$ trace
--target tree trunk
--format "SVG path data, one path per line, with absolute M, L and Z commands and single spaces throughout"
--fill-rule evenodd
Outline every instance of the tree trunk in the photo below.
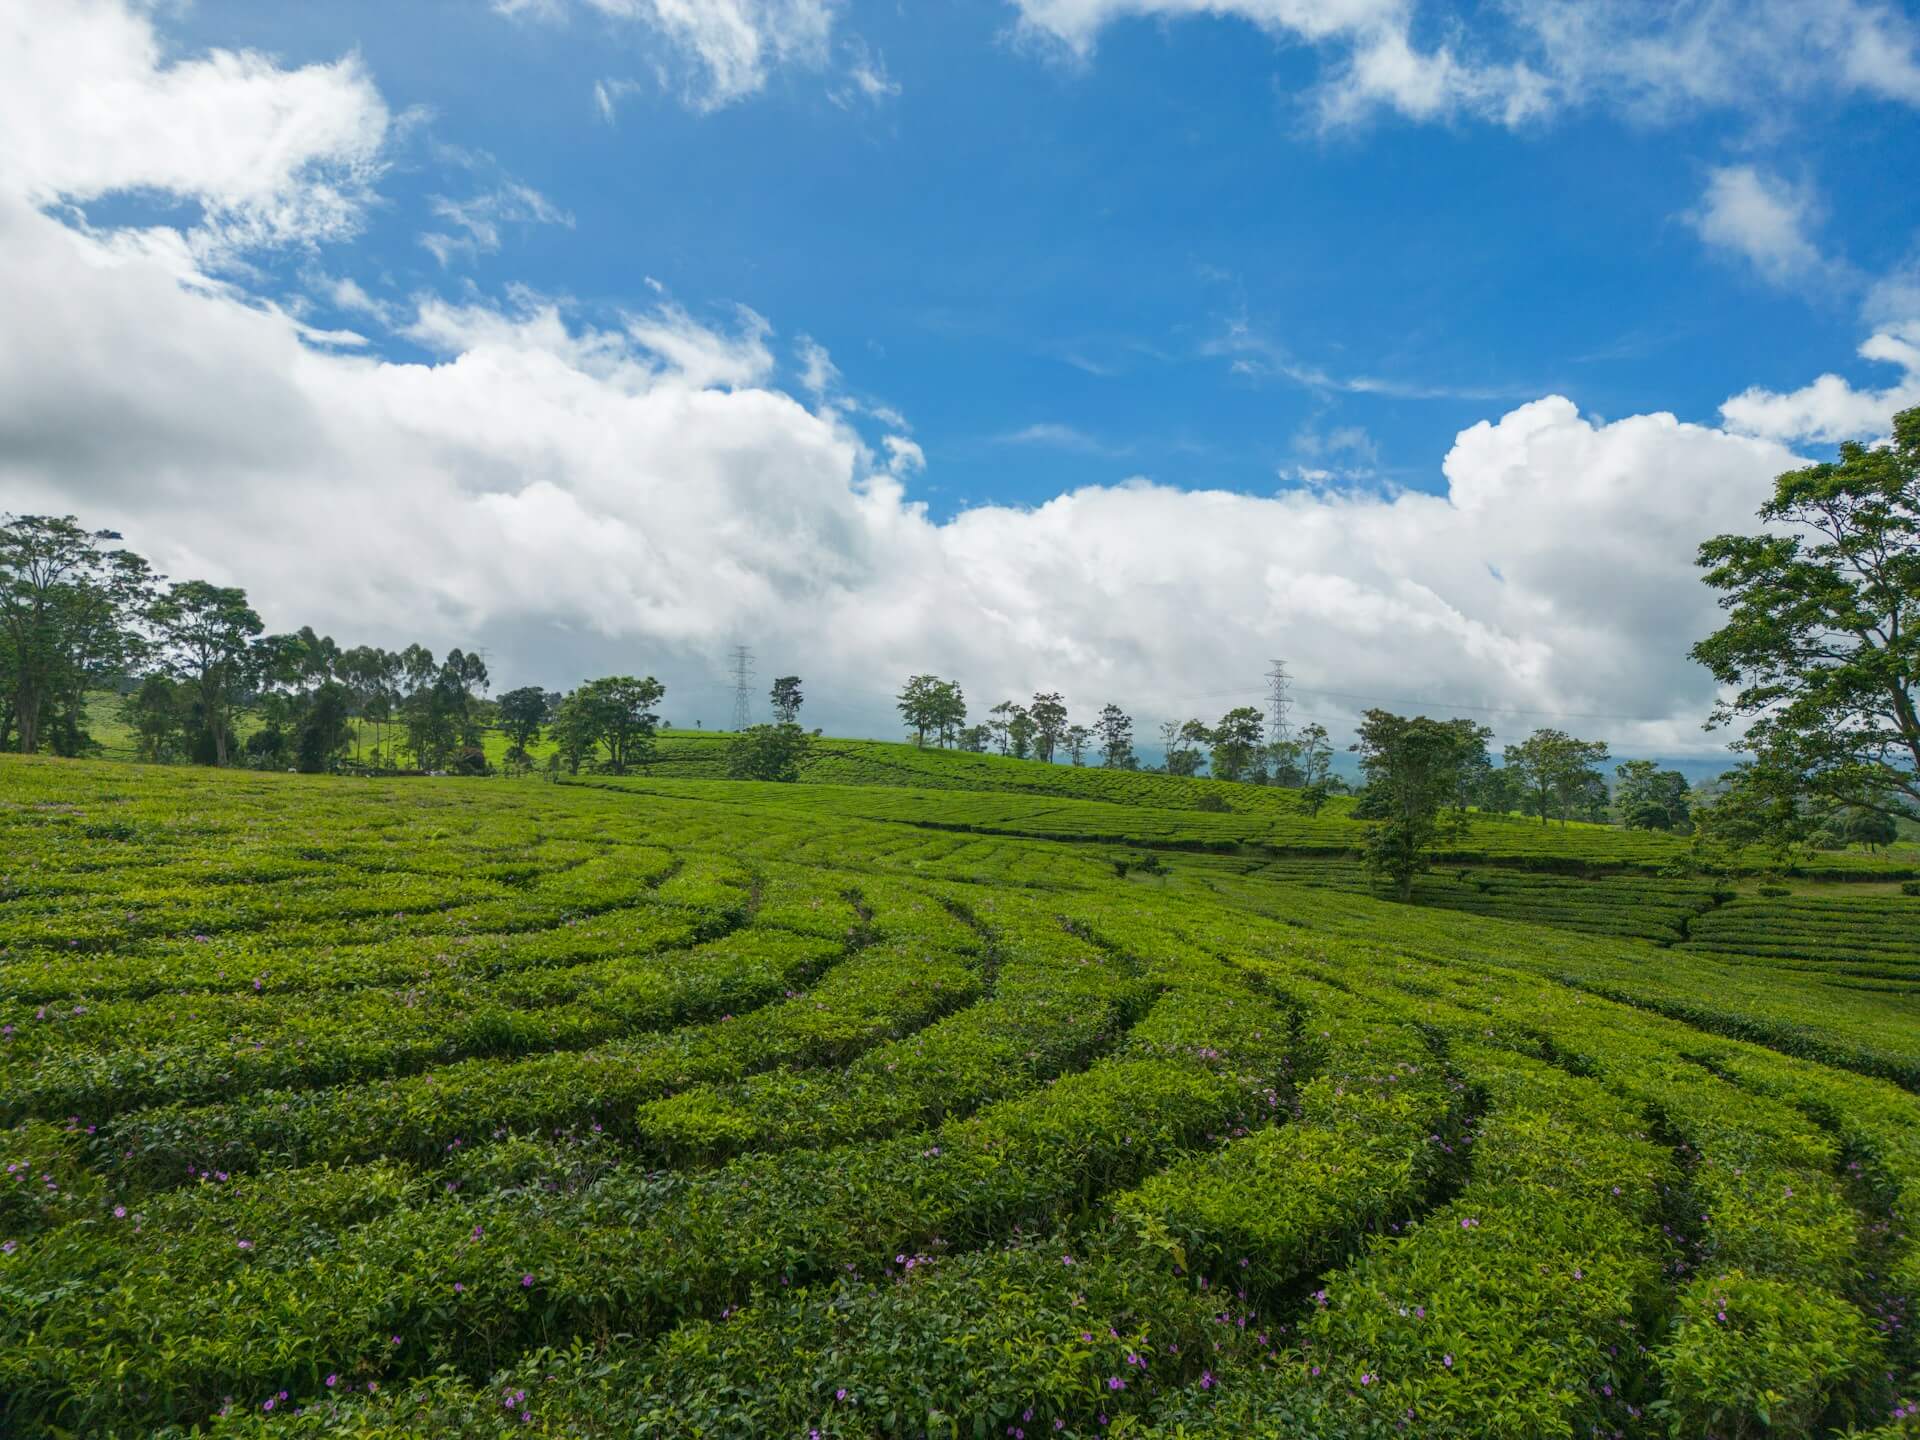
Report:
M 19 753 L 30 754 L 36 750 L 39 738 L 38 719 L 43 697 L 30 687 L 22 687 L 18 693 L 16 703 L 16 721 L 20 736 Z

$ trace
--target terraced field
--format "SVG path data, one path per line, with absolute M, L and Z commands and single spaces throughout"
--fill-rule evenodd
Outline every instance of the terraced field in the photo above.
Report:
M 1920 1001 L 1910 988 L 1861 989 L 1859 967 L 1896 969 L 1920 938 L 1920 902 L 1884 891 L 1722 899 L 1642 874 L 1437 873 L 1412 907 L 1372 899 L 1340 863 L 1279 854 L 1214 826 L 1305 823 L 1281 808 L 1214 815 L 1175 803 L 872 784 L 777 787 L 648 776 L 611 784 L 348 780 L 1 759 L 0 780 L 0 1431 L 25 1435 L 650 1436 L 1797 1436 L 1910 1433 L 1920 1275 Z M 1112 864 L 1153 844 L 1158 874 Z

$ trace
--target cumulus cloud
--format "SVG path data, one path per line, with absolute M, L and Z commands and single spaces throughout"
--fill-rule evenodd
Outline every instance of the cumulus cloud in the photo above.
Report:
M 504 675 L 561 685 L 615 665 L 697 682 L 709 655 L 738 633 L 820 684 L 822 719 L 868 730 L 886 723 L 875 685 L 928 667 L 958 676 L 980 702 L 1054 685 L 1088 708 L 1114 698 L 1143 716 L 1188 711 L 1276 651 L 1290 656 L 1303 685 L 1533 709 L 1649 717 L 1612 728 L 1618 743 L 1665 750 L 1694 745 L 1711 686 L 1682 651 L 1716 614 L 1689 561 L 1695 539 L 1744 522 L 1790 454 L 1777 445 L 1649 415 L 1598 426 L 1554 396 L 1463 432 L 1444 463 L 1447 494 L 1198 493 L 1143 480 L 1076 490 L 1033 509 L 988 505 L 937 524 L 906 490 L 925 458 L 904 436 L 871 445 L 837 415 L 771 388 L 767 322 L 747 311 L 719 329 L 670 307 L 596 330 L 530 294 L 503 308 L 421 303 L 412 331 L 446 358 L 418 365 L 311 347 L 290 318 L 229 293 L 185 288 L 162 262 L 119 253 L 10 197 L 0 202 L 0 255 L 24 313 L 0 337 L 0 491 L 10 506 L 70 510 L 120 528 L 165 570 L 246 584 L 275 626 L 311 623 L 356 638 L 493 645 Z
M 772 71 L 787 65 L 818 70 L 827 64 L 840 0 L 577 0 L 578 4 L 608 18 L 643 25 L 693 68 L 685 98 L 696 109 L 717 110 L 763 90 Z M 563 19 L 569 8 L 567 0 L 495 0 L 496 11 L 550 20 Z M 594 96 L 604 118 L 611 122 L 620 96 L 603 82 Z M 884 83 L 883 71 L 874 77 Z
M 1920 61 L 1914 24 L 1894 7 L 1872 0 L 1682 0 L 1652 6 L 1641 0 L 1513 0 L 1479 9 L 1469 26 L 1415 0 L 1008 0 L 1018 11 L 1018 31 L 1083 61 L 1092 55 L 1101 31 L 1127 18 L 1228 17 L 1255 24 L 1281 40 L 1316 46 L 1328 56 L 1328 68 L 1313 98 L 1322 125 L 1351 125 L 1382 109 L 1422 121 L 1470 116 L 1516 127 L 1574 105 L 1604 104 L 1648 121 L 1703 107 L 1752 108 L 1821 91 L 1920 105 Z M 1448 39 L 1423 45 L 1418 37 L 1445 25 Z
M 202 215 L 185 239 L 201 263 L 219 262 L 253 246 L 320 243 L 345 239 L 360 228 L 391 121 L 387 108 L 357 56 L 287 71 L 255 52 L 214 50 L 197 59 L 169 60 L 147 13 L 113 0 L 62 0 L 0 6 L 0 187 L 33 203 L 84 202 L 115 192 L 155 190 L 198 204 Z
M 1919 321 L 1876 332 L 1858 348 L 1861 358 L 1900 368 L 1901 378 L 1882 389 L 1856 387 L 1842 376 L 1830 372 L 1795 390 L 1782 393 L 1755 386 L 1723 402 L 1720 413 L 1730 429 L 1749 435 L 1789 442 L 1835 443 L 1844 440 L 1871 440 L 1890 434 L 1893 414 L 1920 405 L 1920 325 Z
M 1748 164 L 1712 169 L 1700 205 L 1685 217 L 1706 243 L 1745 258 L 1768 281 L 1782 285 L 1826 267 L 1827 263 L 1807 232 L 1818 216 L 1813 194 Z

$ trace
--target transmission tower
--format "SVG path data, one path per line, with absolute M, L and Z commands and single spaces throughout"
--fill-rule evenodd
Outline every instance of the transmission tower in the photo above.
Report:
M 1269 738 L 1275 746 L 1290 745 L 1293 739 L 1291 720 L 1292 705 L 1290 690 L 1290 677 L 1284 660 L 1274 659 L 1266 676 L 1269 686 L 1268 704 L 1270 725 Z
M 753 677 L 753 654 L 747 646 L 743 644 L 732 648 L 732 664 L 734 679 L 733 730 L 738 733 L 748 728 L 751 722 L 751 684 Z

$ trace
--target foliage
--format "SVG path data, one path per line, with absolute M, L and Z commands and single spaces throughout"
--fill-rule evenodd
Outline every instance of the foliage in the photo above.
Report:
M 1377 817 L 1366 838 L 1366 862 L 1371 872 L 1394 885 L 1402 901 L 1411 900 L 1414 878 L 1428 867 L 1436 846 L 1462 832 L 1466 812 L 1459 804 L 1460 776 L 1476 753 L 1483 753 L 1488 730 L 1464 721 L 1437 722 L 1425 717 L 1406 718 L 1372 708 L 1366 712 L 1354 747 L 1367 778 L 1370 817 Z
M 509 742 L 508 756 L 523 759 L 527 754 L 527 747 L 540 739 L 542 728 L 552 717 L 550 696 L 538 686 L 524 686 L 506 692 L 500 696 L 497 707 L 497 719 Z
M 559 752 L 573 772 L 605 747 L 607 769 L 614 774 L 624 774 L 630 766 L 645 766 L 652 758 L 659 717 L 653 708 L 665 695 L 665 687 L 652 677 L 611 676 L 587 682 L 562 698 L 552 729 Z
M 1614 771 L 1618 780 L 1614 801 L 1622 823 L 1629 828 L 1685 832 L 1691 825 L 1691 787 L 1683 774 L 1674 770 L 1660 770 L 1654 761 L 1636 760 L 1620 763 Z
M 1894 416 L 1892 444 L 1873 448 L 1843 442 L 1837 459 L 1782 473 L 1758 516 L 1773 529 L 1754 536 L 1721 535 L 1701 545 L 1698 559 L 1728 616 L 1722 628 L 1693 647 L 1693 656 L 1736 693 L 1716 709 L 1712 724 L 1748 723 L 1736 745 L 1792 776 L 1797 787 L 1827 799 L 1890 813 L 1906 802 L 1920 802 L 1920 712 L 1916 712 L 1916 686 L 1920 684 L 1920 629 L 1914 613 L 1920 590 L 1920 407 Z
M 1102 708 L 1093 731 L 1098 740 L 1102 766 L 1109 769 L 1133 769 L 1139 764 L 1132 745 L 1133 723 L 1131 718 L 1115 704 L 1109 703 Z
M 1229 711 L 1209 733 L 1211 748 L 1208 761 L 1210 773 L 1217 779 L 1263 783 L 1265 778 L 1263 751 L 1261 741 L 1263 718 L 1259 710 L 1253 707 L 1239 707 Z
M 777 725 L 796 725 L 798 714 L 804 703 L 804 697 L 801 690 L 801 676 L 791 676 L 776 677 L 770 692 L 770 700 Z
M 251 645 L 265 626 L 248 604 L 244 590 L 197 581 L 175 582 L 149 610 L 158 635 L 159 657 L 173 675 L 193 688 L 206 734 L 210 737 L 215 765 L 226 765 L 231 745 L 233 715 L 253 683 L 260 658 Z
M 795 723 L 784 723 L 754 726 L 734 737 L 728 744 L 728 773 L 730 778 L 786 782 L 799 781 L 812 738 Z
M 1036 693 L 1026 713 L 1032 727 L 1032 746 L 1035 757 L 1043 763 L 1051 763 L 1056 750 L 1066 735 L 1068 728 L 1068 713 L 1061 695 L 1056 692 Z
M 120 536 L 107 530 L 88 532 L 72 516 L 0 515 L 0 749 L 16 734 L 20 752 L 33 753 L 46 733 L 60 754 L 77 755 L 86 745 L 81 725 L 86 690 L 125 672 L 143 649 L 136 628 L 157 582 L 144 561 L 129 551 L 105 548 Z
M 923 745 L 930 733 L 942 748 L 954 740 L 965 722 L 966 710 L 963 692 L 956 683 L 930 674 L 911 676 L 900 695 L 896 706 L 907 728 L 914 733 L 916 745 Z
M 1514 777 L 1526 809 L 1546 824 L 1550 814 L 1566 823 L 1585 798 L 1605 795 L 1604 784 L 1596 767 L 1610 757 L 1605 743 L 1578 739 L 1556 729 L 1544 728 L 1535 730 L 1524 743 L 1504 747 L 1502 767 Z

